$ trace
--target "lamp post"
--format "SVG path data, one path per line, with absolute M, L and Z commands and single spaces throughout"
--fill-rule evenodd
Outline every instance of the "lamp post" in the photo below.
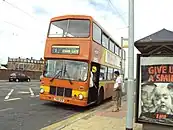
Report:
M 133 124 L 134 108 L 134 0 L 129 0 L 129 36 L 128 53 L 128 77 L 127 94 L 127 108 L 126 125 L 126 130 L 133 130 Z

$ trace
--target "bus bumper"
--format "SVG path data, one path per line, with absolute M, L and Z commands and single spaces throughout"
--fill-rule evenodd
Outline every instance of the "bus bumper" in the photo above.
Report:
M 68 104 L 80 106 L 85 107 L 83 106 L 88 106 L 87 101 L 86 99 L 82 100 L 70 98 L 57 96 L 46 94 L 40 94 L 39 98 L 40 96 L 40 100 L 44 100 L 56 102 Z

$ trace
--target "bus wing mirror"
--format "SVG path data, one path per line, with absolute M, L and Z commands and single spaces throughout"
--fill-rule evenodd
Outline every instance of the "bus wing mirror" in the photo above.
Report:
M 95 73 L 96 73 L 97 70 L 96 66 L 93 66 L 92 68 L 92 72 Z

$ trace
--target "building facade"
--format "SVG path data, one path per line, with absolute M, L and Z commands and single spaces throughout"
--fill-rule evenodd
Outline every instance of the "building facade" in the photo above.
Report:
M 44 66 L 44 62 L 42 58 L 41 58 L 38 60 L 31 58 L 33 57 L 29 58 L 22 58 L 20 57 L 16 58 L 12 58 L 8 57 L 7 68 L 11 70 L 17 70 L 32 71 L 42 71 Z

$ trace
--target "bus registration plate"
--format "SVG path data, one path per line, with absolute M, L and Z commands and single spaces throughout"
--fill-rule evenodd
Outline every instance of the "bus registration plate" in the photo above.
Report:
M 60 98 L 55 98 L 53 99 L 59 102 L 64 102 L 64 99 Z

